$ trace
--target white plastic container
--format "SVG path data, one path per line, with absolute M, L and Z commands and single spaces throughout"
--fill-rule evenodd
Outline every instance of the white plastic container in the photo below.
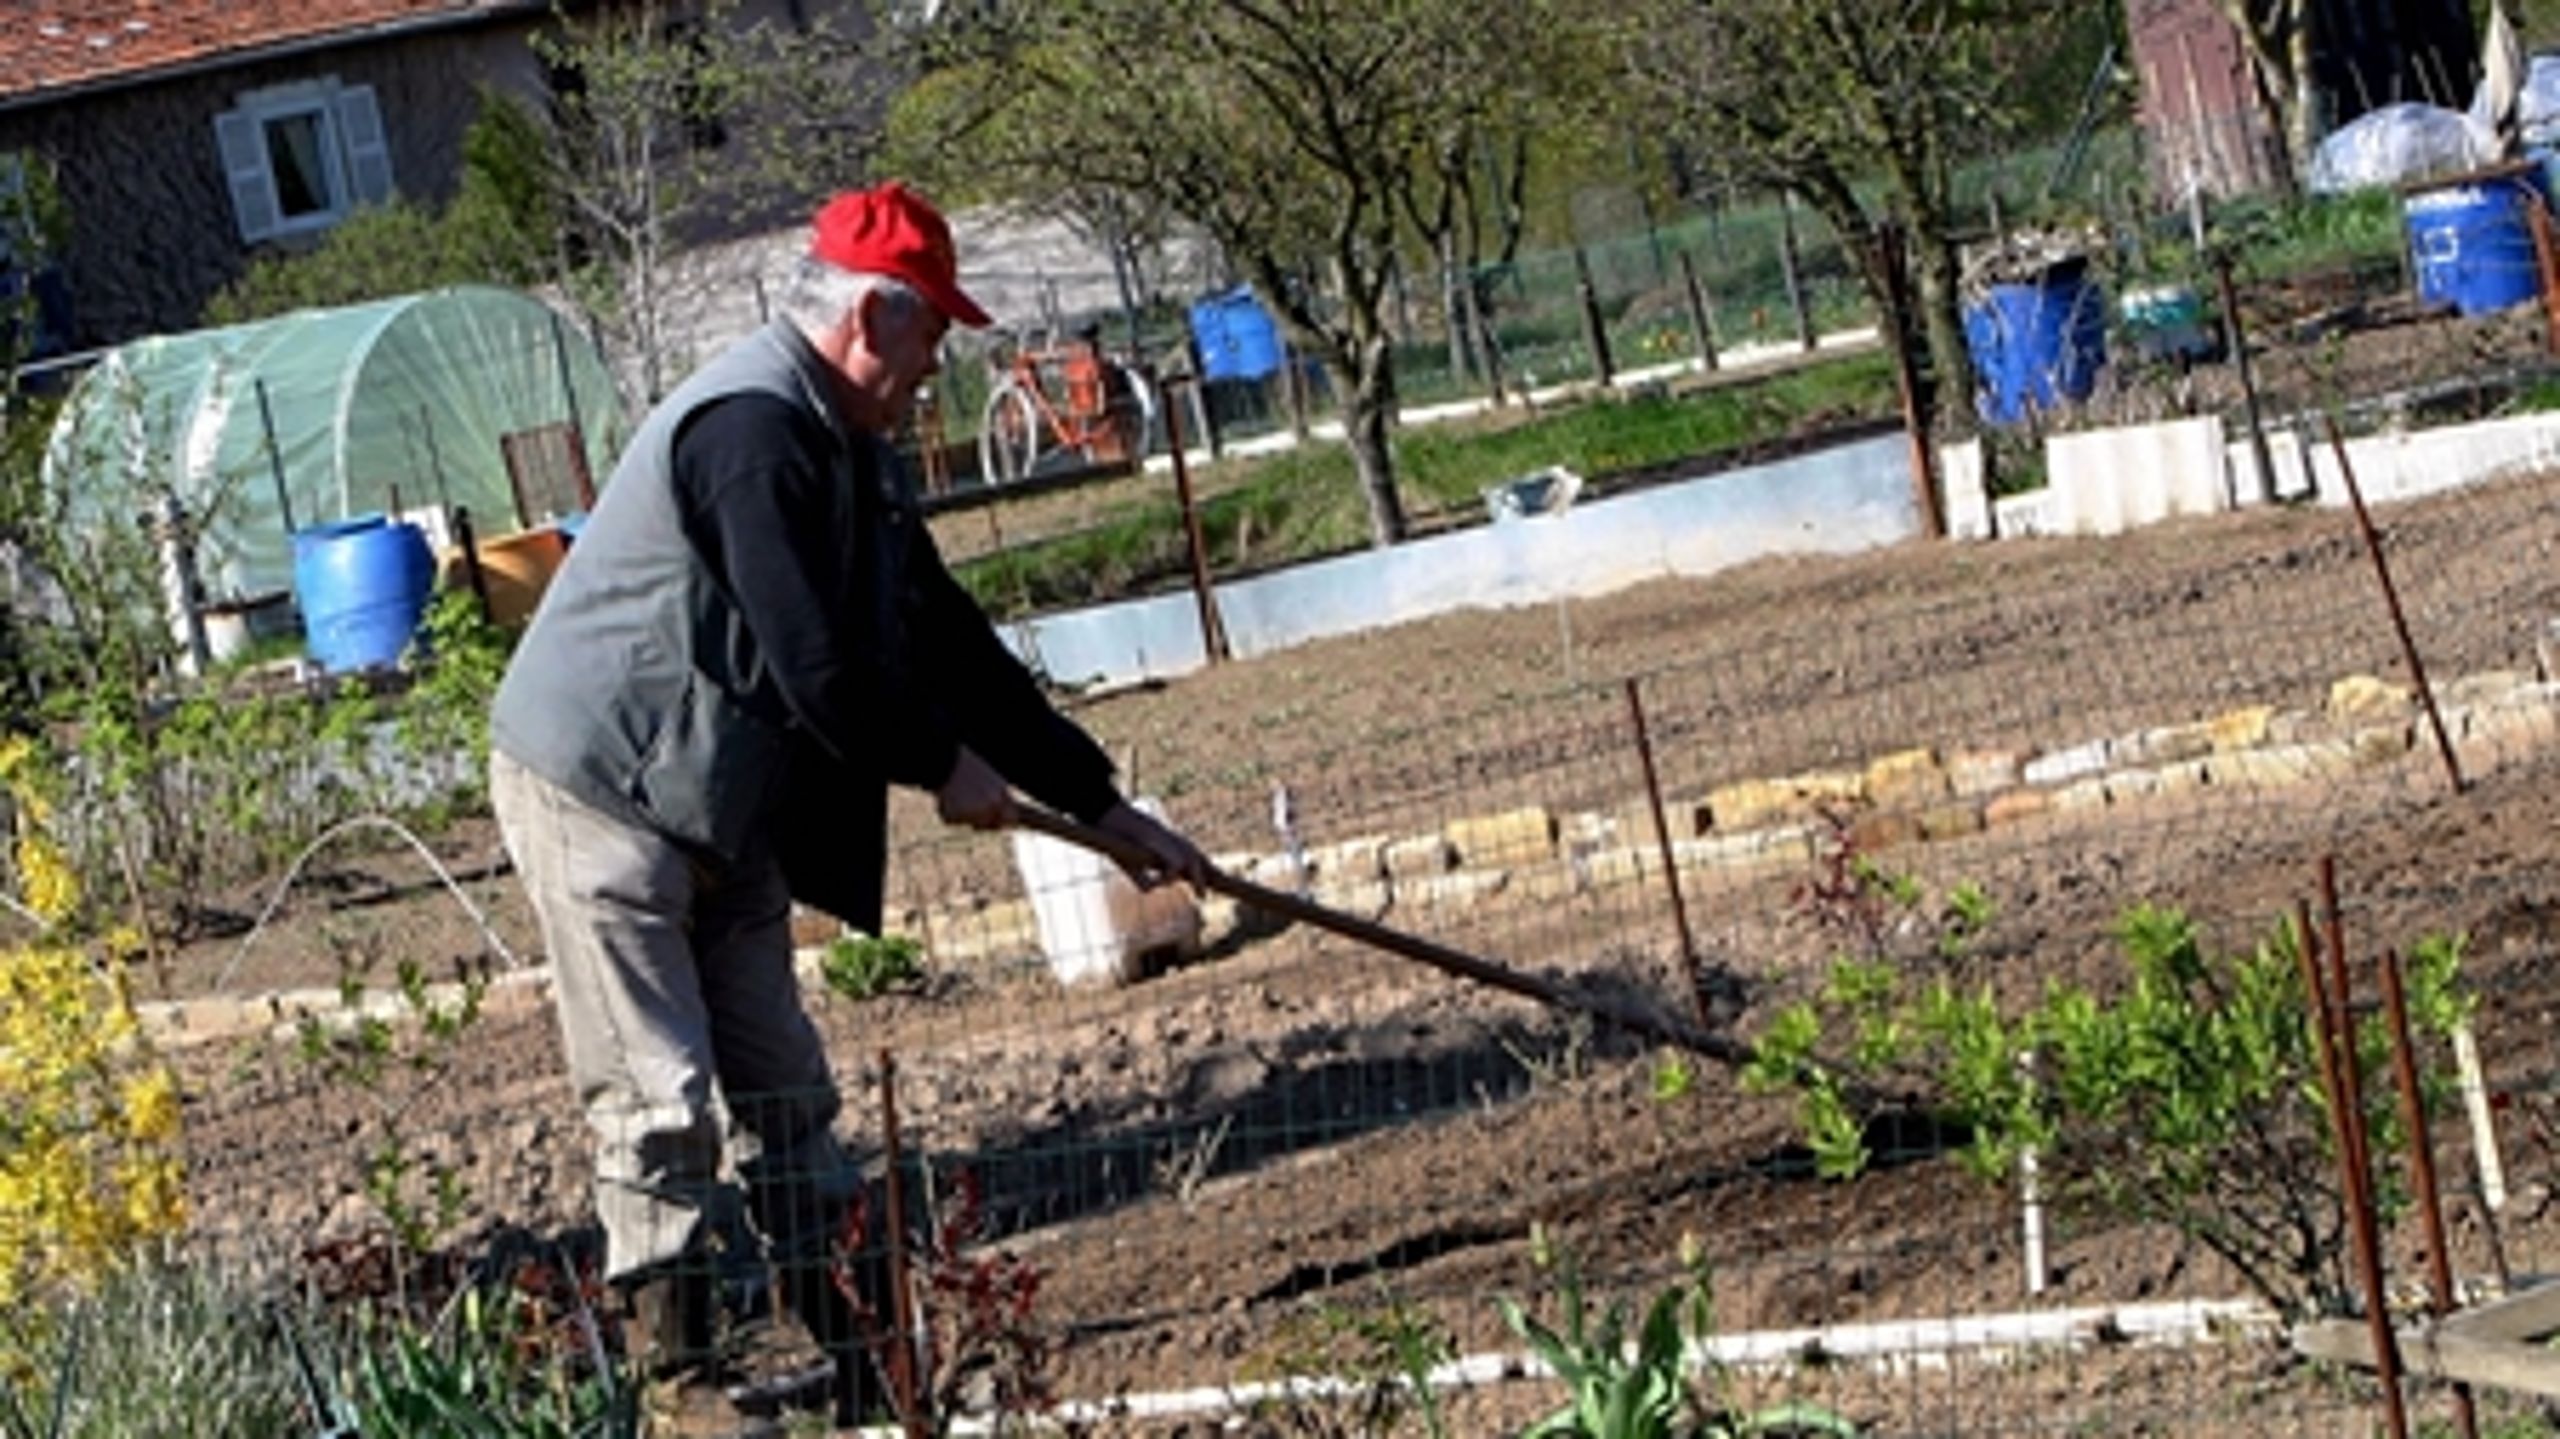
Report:
M 1012 836 L 1016 864 L 1033 907 L 1040 944 L 1054 975 L 1066 986 L 1123 985 L 1142 977 L 1144 958 L 1163 951 L 1183 958 L 1198 952 L 1202 930 L 1200 907 L 1188 888 L 1177 882 L 1142 891 L 1112 861 L 1081 846 L 1040 833 L 1017 829 Z M 1144 799 L 1133 802 L 1142 810 L 1161 819 L 1159 805 Z

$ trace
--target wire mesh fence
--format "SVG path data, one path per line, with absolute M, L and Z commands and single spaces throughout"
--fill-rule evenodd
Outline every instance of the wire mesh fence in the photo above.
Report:
M 982 1197 L 986 1233 L 1036 1271 L 1049 1366 L 1070 1401 L 1257 1403 L 1271 1416 L 1328 1401 L 1267 1383 L 1376 1363 L 1338 1336 L 1349 1317 L 1403 1313 L 1493 1374 L 1523 1351 L 1493 1302 L 1513 1294 L 1554 1317 L 1560 1280 L 1536 1249 L 1570 1252 L 1596 1292 L 1644 1299 L 1681 1280 L 1684 1241 L 1711 1263 L 1725 1402 L 1817 1401 L 1877 1433 L 2332 1432 L 2370 1412 L 2370 1387 L 2285 1364 L 2259 1287 L 2212 1243 L 2091 1203 L 2055 1154 L 2032 1232 L 2019 1173 L 1968 1173 L 1965 1136 L 1912 1107 L 1872 1117 L 1862 1175 L 1822 1179 L 1792 1095 L 1748 1090 L 1722 1065 L 1594 1016 L 1628 1008 L 1752 1043 L 1789 1003 L 1820 999 L 1843 955 L 2030 1006 L 2055 983 L 2126 984 L 2125 917 L 2144 902 L 2184 910 L 2221 954 L 2267 942 L 2333 854 L 2361 992 L 2375 954 L 2462 932 L 2491 1092 L 2503 1096 L 2506 1205 L 2483 1204 L 2468 1132 L 2450 1117 L 2435 1134 L 2468 1280 L 2548 1265 L 2550 786 L 2560 722 L 2541 647 L 2559 608 L 2552 479 L 2538 471 L 2378 505 L 2374 513 L 2433 709 L 2424 702 L 2348 510 L 2268 506 L 2102 538 L 2025 538 L 1763 563 L 1717 577 L 1339 641 L 1077 706 L 1135 779 L 1237 875 L 1527 973 L 1562 997 L 1540 1005 L 1224 898 L 1143 900 L 1002 837 L 956 834 L 901 806 L 887 930 L 915 941 L 919 974 L 863 1000 L 808 978 L 848 1113 L 878 1172 L 888 1057 L 907 1162 Z M 412 1223 L 424 1234 L 577 1230 L 589 1212 L 587 1143 L 537 985 L 507 981 L 447 1040 L 389 998 L 265 1045 L 196 1045 L 195 1193 L 208 1245 L 291 1253 Z M 1467 1433 L 1522 1427 L 1555 1390 L 1478 1383 Z M 1963 886 L 1987 902 L 1959 951 L 1940 944 Z M 2317 1226 L 2298 1264 L 2338 1273 L 2341 1237 Z M 2417 1241 L 2401 1230 L 2390 1253 L 2405 1284 Z M 2317 1143 L 2292 1183 L 2325 1179 Z

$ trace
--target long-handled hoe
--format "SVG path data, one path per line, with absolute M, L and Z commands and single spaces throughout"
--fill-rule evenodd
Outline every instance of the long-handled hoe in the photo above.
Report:
M 1206 887 L 1260 910 L 1314 926 L 1430 966 L 1460 978 L 1524 997 L 1552 1008 L 1579 1013 L 1735 1068 L 1750 1063 L 1755 1051 L 1741 1041 L 1704 1030 L 1670 1015 L 1627 1007 L 1574 992 L 1539 978 L 1434 941 L 1391 928 L 1210 868 Z M 1017 804 L 1017 821 L 1022 827 L 1085 847 L 1126 866 L 1147 867 L 1148 857 L 1114 836 L 1028 804 Z

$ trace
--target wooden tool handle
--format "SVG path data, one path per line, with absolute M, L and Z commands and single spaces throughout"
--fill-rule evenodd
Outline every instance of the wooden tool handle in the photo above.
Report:
M 1595 997 L 1574 993 L 1548 981 L 1431 940 L 1408 934 L 1212 868 L 1206 875 L 1207 887 L 1255 908 L 1318 927 L 1466 979 L 1559 1009 L 1580 1013 L 1726 1064 L 1740 1066 L 1754 1057 L 1749 1045 L 1707 1032 L 1670 1016 L 1623 1007 Z M 1018 825 L 1081 846 L 1142 872 L 1160 867 L 1148 852 L 1118 837 L 1035 806 L 1017 802 Z

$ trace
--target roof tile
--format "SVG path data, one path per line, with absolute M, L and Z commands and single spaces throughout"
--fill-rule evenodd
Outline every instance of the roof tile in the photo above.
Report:
M 272 46 L 337 35 L 388 22 L 511 8 L 495 0 L 7 0 L 0 4 L 0 97 L 24 97 L 228 55 L 244 56 Z

